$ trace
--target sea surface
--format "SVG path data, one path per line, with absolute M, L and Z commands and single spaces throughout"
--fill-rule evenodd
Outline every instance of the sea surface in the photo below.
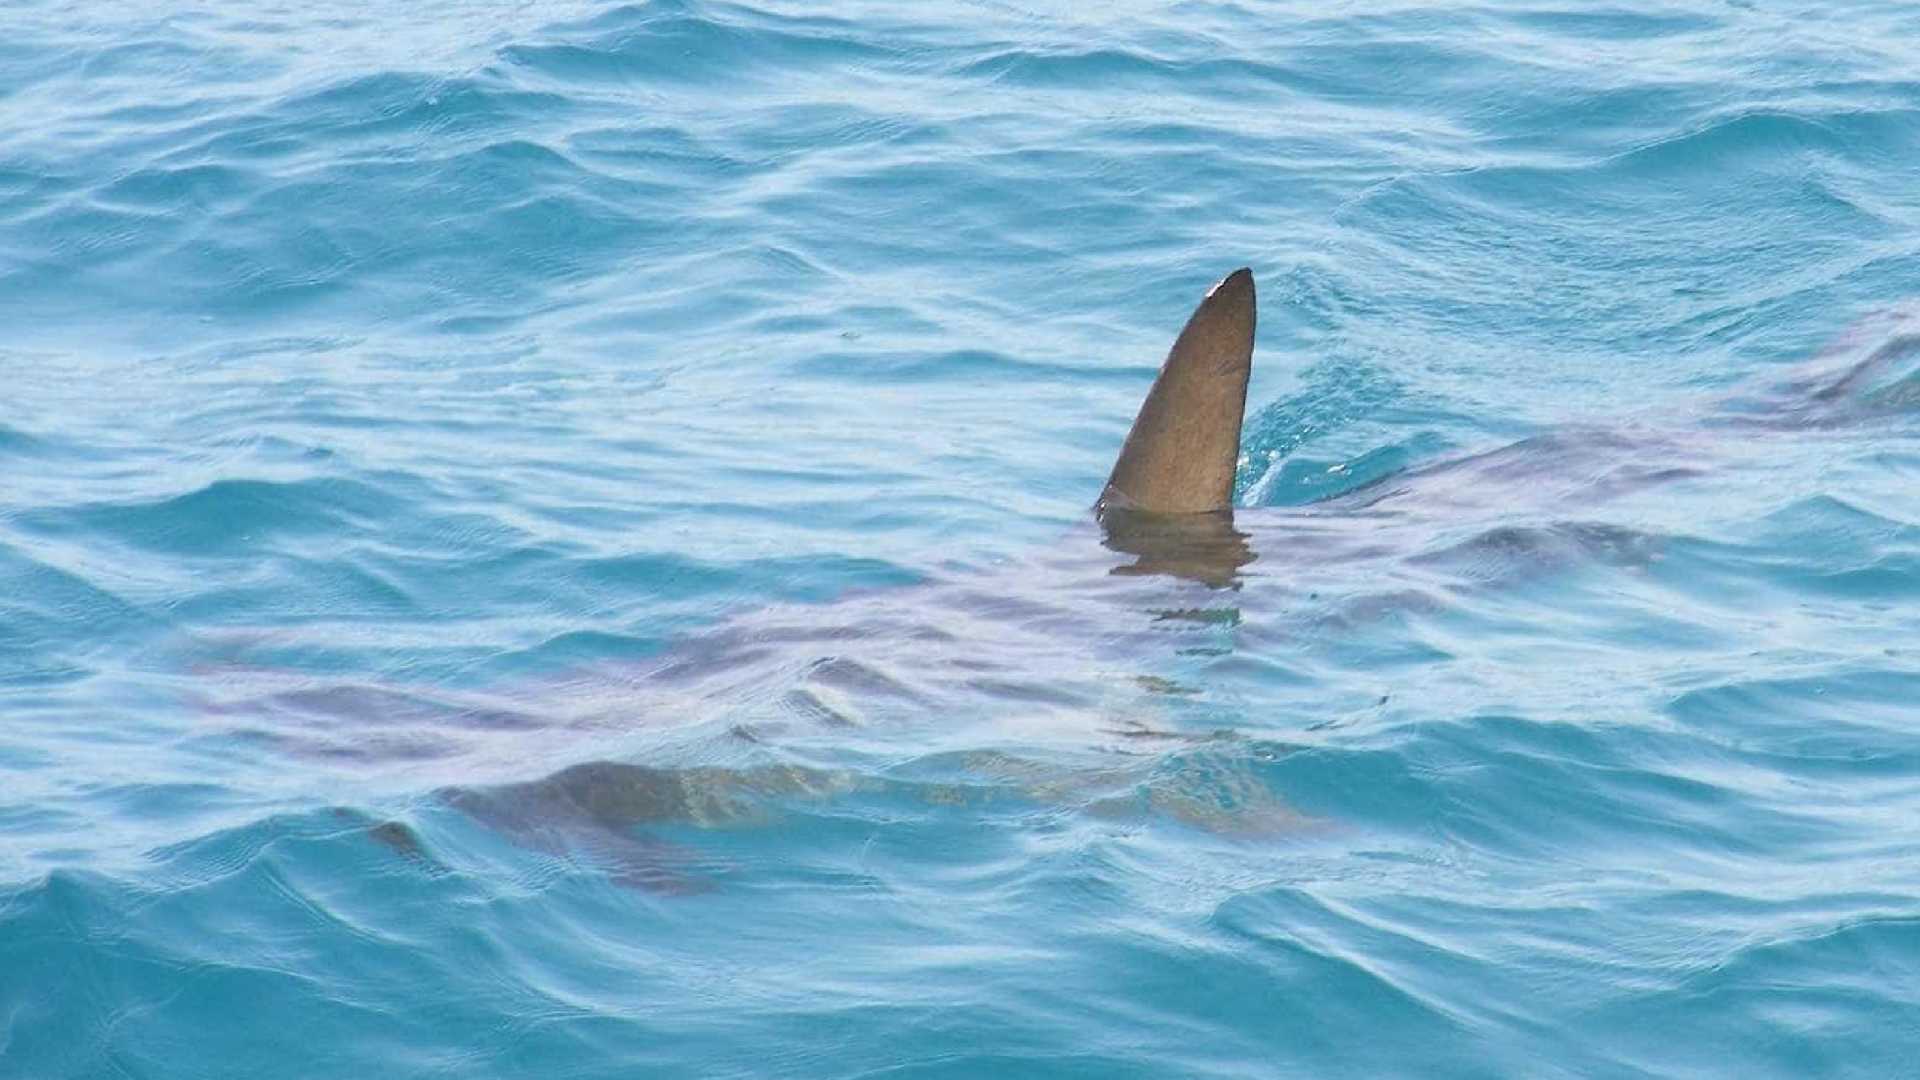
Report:
M 1156 1077 L 1901 1077 L 1920 1073 L 1920 4 L 1877 0 L 1350 2 L 283 2 L 0 0 L 0 1078 Z M 1234 533 L 1188 549 L 1104 534 L 1087 512 L 1165 348 L 1207 286 L 1241 264 L 1257 274 L 1261 313 Z

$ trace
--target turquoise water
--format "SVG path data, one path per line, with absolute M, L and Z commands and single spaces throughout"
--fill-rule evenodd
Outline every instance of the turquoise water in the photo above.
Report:
M 237 4 L 0 5 L 0 913 L 0 1077 L 1218 1076 L 1898 1076 L 1920 1056 L 1920 89 L 1920 7 L 1898 3 L 1084 4 Z M 1085 513 L 1172 333 L 1210 282 L 1243 263 L 1260 278 L 1261 317 L 1236 529 L 1199 555 L 1098 532 Z

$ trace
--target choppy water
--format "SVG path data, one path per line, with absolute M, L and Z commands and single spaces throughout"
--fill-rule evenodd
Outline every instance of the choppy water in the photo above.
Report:
M 1351 4 L 239 4 L 5 4 L 0 33 L 0 1075 L 11 1077 L 1213 1076 L 1898 1076 L 1920 1055 L 1920 336 L 1920 11 L 1900 3 Z M 1171 333 L 1209 281 L 1244 262 L 1261 278 L 1262 315 L 1238 529 L 1197 556 L 1106 548 L 1084 515 Z

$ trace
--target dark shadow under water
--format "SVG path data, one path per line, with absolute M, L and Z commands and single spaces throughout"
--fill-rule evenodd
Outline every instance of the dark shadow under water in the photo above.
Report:
M 533 850 L 588 859 L 619 883 L 660 892 L 698 892 L 712 882 L 696 853 L 648 834 L 659 827 L 735 825 L 770 819 L 783 801 L 827 799 L 889 786 L 868 774 L 780 759 L 781 741 L 833 732 L 894 745 L 956 717 L 1011 710 L 1028 723 L 1073 731 L 1130 759 L 1089 768 L 995 759 L 983 766 L 1023 797 L 1063 800 L 1090 812 L 1129 801 L 1130 784 L 1148 793 L 1140 802 L 1207 829 L 1296 828 L 1301 821 L 1273 802 L 1236 793 L 1172 793 L 1141 785 L 1142 743 L 1182 746 L 1213 735 L 1172 729 L 1111 706 L 1112 685 L 1127 680 L 1144 700 L 1178 698 L 1184 688 L 1154 673 L 1157 658 L 1265 649 L 1317 582 L 1339 575 L 1344 619 L 1380 618 L 1586 563 L 1633 565 L 1655 558 L 1664 538 L 1595 517 L 1611 502 L 1734 467 L 1769 452 L 1769 441 L 1907 415 L 1920 403 L 1920 333 L 1899 318 L 1887 330 L 1837 347 L 1771 391 L 1714 402 L 1680 424 L 1575 425 L 1506 446 L 1407 470 L 1309 507 L 1171 516 L 1112 510 L 1027 559 L 997 572 L 847 596 L 830 605 L 771 608 L 739 617 L 636 668 L 603 675 L 598 691 L 611 717 L 581 725 L 588 729 L 719 718 L 750 763 L 666 766 L 591 759 L 540 777 L 445 786 L 438 800 Z M 275 732 L 283 747 L 320 756 L 351 741 L 364 754 L 367 726 L 398 720 L 366 686 L 301 691 L 297 711 L 305 722 Z M 538 687 L 500 701 L 450 701 L 423 721 L 420 695 L 402 695 L 413 723 L 439 736 L 472 725 L 521 733 L 554 709 Z M 411 860 L 433 861 L 417 834 L 402 822 L 370 824 L 371 837 Z M 906 798 L 950 798 L 947 788 L 899 784 Z M 392 745 L 433 748 L 435 738 L 388 735 Z M 892 723 L 898 736 L 872 735 Z

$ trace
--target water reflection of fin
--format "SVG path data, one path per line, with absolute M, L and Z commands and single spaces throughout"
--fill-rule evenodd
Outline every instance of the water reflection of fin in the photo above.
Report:
M 1112 509 L 1169 514 L 1207 513 L 1227 509 L 1231 504 L 1251 361 L 1256 315 L 1255 287 L 1251 271 L 1242 267 L 1215 285 L 1195 310 L 1172 347 L 1135 420 L 1097 505 L 1102 512 Z
M 1116 567 L 1110 572 L 1120 575 L 1172 575 L 1216 588 L 1237 587 L 1239 570 L 1256 559 L 1246 535 L 1235 528 L 1232 512 L 1224 510 L 1200 514 L 1166 514 L 1107 508 L 1100 515 L 1103 545 L 1113 551 L 1134 557 L 1134 562 Z

